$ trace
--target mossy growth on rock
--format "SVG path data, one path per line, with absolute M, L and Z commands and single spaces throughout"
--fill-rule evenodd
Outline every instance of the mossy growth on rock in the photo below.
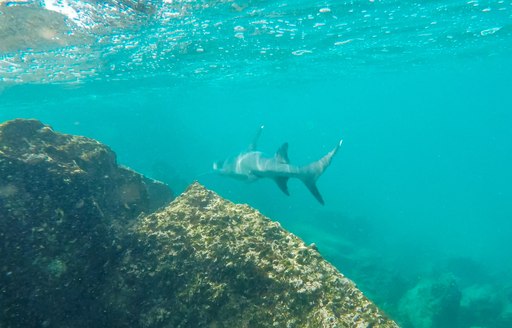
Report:
M 223 199 L 195 182 L 165 209 L 142 218 L 134 227 L 132 248 L 126 251 L 117 285 L 120 290 L 131 290 L 140 296 L 131 303 L 125 302 L 124 314 L 140 311 L 138 316 L 139 324 L 146 327 L 363 327 L 396 327 L 395 323 L 386 318 L 374 304 L 362 295 L 353 283 L 322 258 L 315 248 L 304 244 L 302 240 L 281 228 L 279 223 L 270 220 L 247 205 L 238 205 Z

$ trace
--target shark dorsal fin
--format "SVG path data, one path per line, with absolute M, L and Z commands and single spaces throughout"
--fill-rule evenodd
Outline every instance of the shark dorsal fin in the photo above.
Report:
M 261 125 L 258 130 L 251 144 L 249 145 L 248 150 L 249 151 L 255 151 L 257 150 L 257 146 L 259 139 L 261 135 L 261 133 L 264 127 L 264 125 Z
M 284 143 L 277 151 L 275 155 L 276 159 L 279 163 L 286 164 L 290 163 L 289 162 L 288 153 L 288 143 Z
M 289 196 L 290 195 L 288 189 L 287 183 L 289 179 L 288 177 L 275 177 L 274 180 L 283 193 L 284 193 Z

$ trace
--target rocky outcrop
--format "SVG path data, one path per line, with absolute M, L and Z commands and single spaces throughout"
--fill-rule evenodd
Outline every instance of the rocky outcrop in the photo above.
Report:
M 0 126 L 0 326 L 38 327 L 43 326 L 103 326 L 110 321 L 101 300 L 104 296 L 105 280 L 116 268 L 117 259 L 123 250 L 123 236 L 134 219 L 143 212 L 147 213 L 169 202 L 172 196 L 170 190 L 160 183 L 148 179 L 135 172 L 118 166 L 115 155 L 109 148 L 92 139 L 56 133 L 49 127 L 35 120 L 13 120 Z M 148 196 L 153 188 L 160 188 L 160 203 Z
M 163 187 L 131 171 L 117 166 L 113 152 L 99 143 L 86 138 L 59 134 L 39 122 L 17 120 L 0 125 L 0 295 L 0 326 L 89 327 L 93 326 L 128 327 L 397 327 L 346 278 L 322 258 L 314 246 L 307 246 L 298 238 L 250 207 L 231 203 L 196 183 L 166 207 L 148 215 L 144 215 L 163 203 L 150 199 L 149 186 Z
M 405 324 L 409 327 L 427 328 L 436 327 L 442 328 L 455 327 L 461 327 L 457 321 L 459 310 L 459 306 L 461 299 L 461 293 L 453 276 L 448 275 L 437 279 L 424 279 L 406 293 L 400 303 L 400 308 L 402 315 L 406 320 Z
M 124 256 L 119 278 L 115 284 L 120 290 L 110 294 L 115 296 L 122 290 L 135 290 L 139 296 L 131 302 L 124 302 L 124 317 L 137 311 L 140 326 L 190 327 L 201 327 L 211 325 L 218 327 L 396 327 L 356 287 L 353 283 L 323 259 L 314 246 L 306 246 L 302 240 L 281 228 L 279 223 L 272 221 L 247 205 L 236 205 L 224 199 L 195 182 L 165 209 L 145 217 L 138 221 L 133 231 L 134 245 Z M 141 306 L 139 299 L 146 300 Z

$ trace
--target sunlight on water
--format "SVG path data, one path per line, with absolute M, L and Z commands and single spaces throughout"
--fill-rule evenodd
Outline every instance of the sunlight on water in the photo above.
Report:
M 295 1 L 290 3 L 282 1 L 150 1 L 142 3 L 133 1 L 90 2 L 46 0 L 42 2 L 30 1 L 3 1 L 0 8 L 0 32 L 4 39 L 0 46 L 0 78 L 2 82 L 15 83 L 81 82 L 95 79 L 122 80 L 160 75 L 173 77 L 217 79 L 265 76 L 289 71 L 310 72 L 313 66 L 319 76 L 332 71 L 349 74 L 354 71 L 363 70 L 370 64 L 378 70 L 395 69 L 399 66 L 416 65 L 449 60 L 454 56 L 469 58 L 499 54 L 507 50 L 506 44 L 511 42 L 512 29 L 510 23 L 511 3 L 503 1 L 444 1 L 440 2 L 358 1 L 335 2 Z

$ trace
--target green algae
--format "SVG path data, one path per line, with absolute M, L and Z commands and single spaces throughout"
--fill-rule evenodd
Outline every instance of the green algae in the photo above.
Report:
M 67 270 L 67 266 L 65 262 L 63 260 L 59 259 L 54 259 L 50 261 L 50 262 L 47 266 L 47 270 L 51 277 L 57 279 L 61 277 L 66 271 Z

